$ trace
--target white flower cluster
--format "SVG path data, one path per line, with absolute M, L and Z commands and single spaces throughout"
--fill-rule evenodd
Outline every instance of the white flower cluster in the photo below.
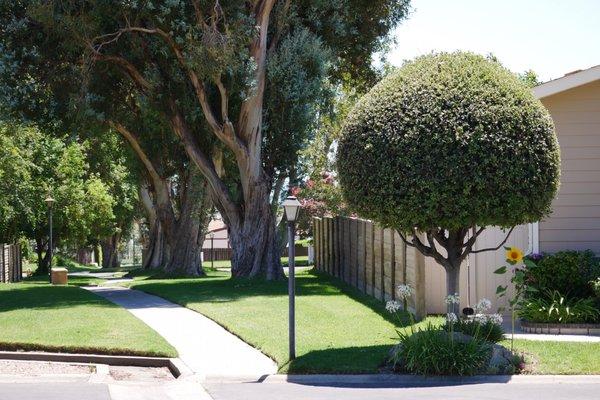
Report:
M 444 300 L 445 303 L 449 305 L 450 304 L 459 304 L 460 302 L 460 297 L 458 293 L 453 294 L 455 295 L 448 295 Z
M 501 325 L 503 321 L 502 315 L 495 313 L 497 314 L 488 314 L 478 313 L 473 316 L 473 320 L 476 322 L 483 324 L 490 322 L 497 325 Z
M 402 304 L 398 301 L 394 300 L 391 300 L 386 303 L 386 310 L 391 313 L 395 313 L 396 312 L 402 308 Z
M 458 322 L 458 318 L 456 314 L 454 313 L 449 313 L 446 315 L 446 319 L 449 324 L 452 324 Z
M 398 298 L 402 300 L 406 300 L 410 298 L 413 294 L 413 290 L 411 286 L 407 284 L 401 284 L 397 286 L 397 292 Z
M 474 310 L 475 308 L 475 314 L 484 313 L 490 309 L 491 309 L 492 304 L 490 300 L 486 298 L 483 298 L 475 305 Z

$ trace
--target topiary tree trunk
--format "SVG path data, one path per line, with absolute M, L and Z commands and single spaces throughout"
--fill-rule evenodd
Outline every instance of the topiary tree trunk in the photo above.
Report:
M 469 254 L 473 254 L 498 250 L 505 244 L 514 229 L 514 227 L 509 230 L 504 240 L 495 247 L 474 250 L 473 248 L 477 239 L 484 231 L 485 227 L 476 228 L 472 227 L 453 230 L 434 229 L 423 232 L 413 229 L 410 239 L 399 229 L 397 231 L 404 242 L 409 246 L 415 248 L 425 256 L 433 258 L 444 268 L 446 275 L 446 296 L 453 296 L 459 294 L 460 278 L 460 269 L 463 262 Z M 447 312 L 459 315 L 459 303 L 448 303 Z M 422 236 L 426 236 L 424 240 L 420 240 Z

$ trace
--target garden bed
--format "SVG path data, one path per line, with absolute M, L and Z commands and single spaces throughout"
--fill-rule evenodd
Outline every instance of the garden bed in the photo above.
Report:
M 600 335 L 600 324 L 578 323 L 540 323 L 525 321 L 521 321 L 521 329 L 526 333 L 553 334 L 583 335 Z

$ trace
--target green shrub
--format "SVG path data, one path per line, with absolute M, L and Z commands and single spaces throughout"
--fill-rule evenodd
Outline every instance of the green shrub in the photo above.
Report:
M 525 268 L 525 281 L 529 287 L 533 287 L 541 293 L 553 292 L 556 291 L 570 298 L 584 299 L 594 296 L 594 291 L 591 281 L 600 277 L 600 265 L 593 252 L 589 250 L 585 251 L 563 251 L 550 255 L 544 255 L 535 261 L 537 268 Z
M 443 329 L 448 332 L 452 331 L 464 333 L 465 334 L 492 343 L 497 343 L 505 339 L 504 336 L 504 330 L 501 325 L 500 325 L 488 320 L 484 322 L 473 320 L 460 319 L 451 326 L 448 323 L 443 326 Z
M 600 312 L 596 307 L 593 299 L 570 299 L 562 295 L 557 291 L 547 292 L 542 296 L 524 301 L 518 312 L 519 316 L 524 319 L 531 322 L 546 323 L 590 323 L 597 322 L 600 317 Z
M 592 285 L 592 288 L 596 296 L 596 297 L 600 298 L 600 277 L 599 277 L 589 283 Z
M 71 269 L 77 269 L 81 265 L 69 258 L 62 255 L 54 255 L 53 260 L 53 262 L 54 266 L 63 267 L 64 267 L 70 270 Z
M 337 154 L 337 165 L 344 198 L 357 214 L 409 233 L 414 227 L 423 232 L 432 229 L 458 230 L 478 226 L 496 226 L 508 227 L 538 220 L 549 213 L 559 184 L 559 148 L 550 114 L 517 77 L 498 63 L 471 53 L 458 52 L 426 55 L 409 62 L 381 82 L 359 101 L 350 114 L 343 128 Z
M 391 361 L 395 369 L 410 373 L 425 375 L 472 375 L 485 372 L 492 353 L 491 344 L 483 340 L 475 338 L 468 340 L 460 340 L 455 336 L 437 327 L 430 325 L 423 329 L 409 334 L 399 332 L 400 342 L 392 352 Z

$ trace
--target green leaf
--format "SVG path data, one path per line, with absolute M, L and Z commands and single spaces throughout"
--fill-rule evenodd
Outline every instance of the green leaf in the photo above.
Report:
M 503 266 L 499 268 L 494 271 L 495 274 L 503 274 L 507 272 L 507 267 L 505 266 Z
M 496 292 L 497 295 L 503 293 L 505 293 L 507 290 L 507 286 L 503 286 L 501 285 L 497 287 Z

